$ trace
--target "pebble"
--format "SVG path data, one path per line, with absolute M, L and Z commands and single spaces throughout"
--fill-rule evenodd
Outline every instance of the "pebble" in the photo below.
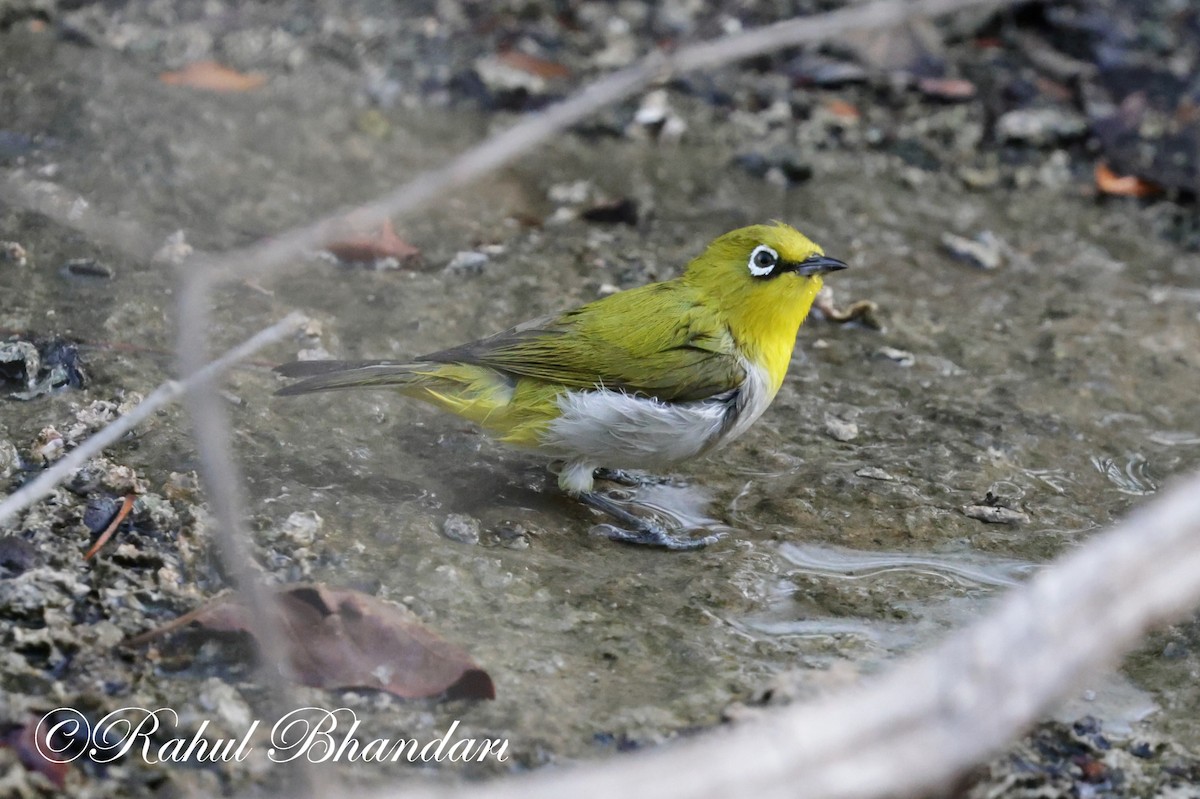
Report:
M 120 508 L 121 502 L 110 496 L 93 496 L 88 499 L 82 518 L 83 525 L 94 535 L 98 534 L 107 528 Z
M 830 415 L 826 415 L 824 420 L 825 424 L 825 432 L 832 438 L 838 441 L 847 442 L 855 439 L 859 434 L 859 428 L 854 422 L 841 419 L 835 416 Z
M 1076 139 L 1086 134 L 1088 127 L 1087 119 L 1079 113 L 1057 108 L 1015 109 L 1002 115 L 996 122 L 997 137 L 1004 142 L 1016 142 L 1038 146 L 1043 146 Z
M 65 454 L 65 444 L 62 436 L 54 427 L 45 427 L 39 432 L 30 449 L 31 460 L 40 465 L 45 465 L 56 461 Z
M 17 242 L 13 241 L 0 241 L 0 262 L 12 263 L 19 267 L 23 267 L 27 265 L 28 261 L 28 256 L 27 252 L 23 246 Z
M 111 280 L 115 275 L 114 270 L 109 266 L 91 258 L 80 258 L 66 261 L 59 272 L 65 277 L 89 280 Z
M 41 367 L 41 359 L 35 346 L 28 341 L 10 341 L 0 345 L 0 364 L 22 364 L 17 368 L 23 375 L 23 388 L 30 389 L 34 386 Z M 13 374 L 14 370 L 6 369 L 6 374 Z
M 0 439 L 0 479 L 6 479 L 16 472 L 20 466 L 20 455 L 15 445 L 10 441 L 4 439 Z
M 461 514 L 449 514 L 442 524 L 442 535 L 451 540 L 466 544 L 479 544 L 481 532 L 481 523 L 473 517 Z
M 317 534 L 323 527 L 323 518 L 313 511 L 298 511 L 290 514 L 279 529 L 280 535 L 289 539 L 300 546 L 309 546 L 315 541 Z
M 530 535 L 526 528 L 520 523 L 513 521 L 503 521 L 490 531 L 502 546 L 510 549 L 519 550 L 529 549 L 530 543 Z
M 974 239 L 970 239 L 950 233 L 943 233 L 940 240 L 942 245 L 952 256 L 985 270 L 995 270 L 1003 264 L 1003 242 L 989 230 L 985 230 Z
M 473 251 L 461 251 L 456 253 L 444 269 L 445 273 L 453 275 L 476 275 L 481 274 L 490 257 L 483 252 Z
M 983 505 L 970 505 L 962 507 L 962 511 L 967 517 L 993 524 L 1006 524 L 1013 525 L 1029 522 L 1029 515 L 1012 509 L 999 506 Z
M 152 261 L 157 264 L 177 266 L 185 261 L 193 252 L 193 247 L 186 242 L 184 230 L 178 230 L 168 236 L 161 247 L 153 254 Z
M 888 346 L 878 348 L 875 354 L 886 359 L 894 362 L 902 367 L 912 367 L 915 363 L 915 355 L 910 352 Z

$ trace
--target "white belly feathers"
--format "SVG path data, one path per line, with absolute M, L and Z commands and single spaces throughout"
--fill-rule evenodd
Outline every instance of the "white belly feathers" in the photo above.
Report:
M 595 390 L 565 392 L 557 399 L 562 414 L 549 425 L 540 449 L 554 456 L 567 459 L 568 463 L 560 477 L 563 488 L 577 492 L 591 490 L 592 472 L 597 467 L 658 469 L 695 457 L 740 435 L 762 414 L 774 397 L 766 371 L 749 363 L 743 363 L 747 377 L 739 388 L 707 399 L 681 403 L 670 403 L 617 391 Z

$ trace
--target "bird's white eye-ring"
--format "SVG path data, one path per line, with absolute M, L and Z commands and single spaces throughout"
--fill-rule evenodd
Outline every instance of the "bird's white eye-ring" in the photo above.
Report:
M 757 277 L 761 277 L 769 275 L 778 263 L 779 259 L 778 253 L 774 250 L 766 245 L 759 245 L 752 252 L 748 263 L 748 267 L 751 274 Z

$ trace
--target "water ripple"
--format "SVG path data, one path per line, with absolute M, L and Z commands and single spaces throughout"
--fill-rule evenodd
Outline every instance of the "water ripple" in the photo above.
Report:
M 1121 493 L 1137 496 L 1145 496 L 1155 493 L 1158 489 L 1158 484 L 1149 473 L 1149 464 L 1145 457 L 1137 452 L 1128 456 L 1122 466 L 1115 459 L 1092 456 L 1091 461 L 1095 468 L 1117 487 Z
M 1018 584 L 1036 568 L 1032 562 L 997 558 L 975 553 L 964 553 L 952 555 L 939 555 L 924 553 L 862 551 L 819 544 L 803 544 L 785 543 L 780 546 L 780 554 L 804 573 L 844 579 L 861 579 L 894 572 L 909 572 L 922 575 L 939 577 L 961 585 L 1010 587 Z

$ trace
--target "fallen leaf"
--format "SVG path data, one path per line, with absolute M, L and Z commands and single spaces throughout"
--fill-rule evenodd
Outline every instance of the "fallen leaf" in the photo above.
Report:
M 367 263 L 382 259 L 393 258 L 402 263 L 419 257 L 422 253 L 419 249 L 398 236 L 390 220 L 385 220 L 378 230 L 371 232 L 358 231 L 348 233 L 344 238 L 326 245 L 325 249 L 344 262 Z
M 927 96 L 946 101 L 963 101 L 973 99 L 977 92 L 975 85 L 970 81 L 963 79 L 941 78 L 920 78 L 917 83 L 919 91 Z
M 1100 161 L 1095 165 L 1095 181 L 1098 189 L 1101 193 L 1119 196 L 1146 197 L 1153 196 L 1161 193 L 1162 189 L 1155 184 L 1135 176 L 1118 176 L 1104 162 Z
M 846 101 L 836 98 L 832 98 L 825 103 L 825 107 L 828 112 L 834 116 L 844 120 L 848 120 L 857 121 L 860 117 L 860 112 L 854 105 Z
M 569 77 L 571 73 L 569 68 L 559 63 L 528 54 L 520 51 L 510 50 L 498 54 L 497 59 L 506 66 L 546 79 L 559 79 Z
M 26 769 L 42 774 L 60 789 L 64 788 L 69 767 L 69 762 L 60 762 L 48 759 L 42 752 L 54 751 L 48 745 L 48 732 L 51 726 L 42 724 L 40 719 L 36 717 L 29 719 L 24 725 L 13 729 L 6 736 L 0 737 L 0 746 L 12 749 Z
M 403 607 L 353 590 L 332 588 L 318 584 L 295 584 L 275 590 L 290 662 L 297 681 L 309 686 L 328 689 L 364 688 L 382 690 L 404 698 L 421 698 L 444 694 L 448 698 L 494 699 L 495 687 L 488 673 L 477 666 L 466 651 L 442 639 Z M 209 632 L 232 632 L 252 634 L 252 617 L 262 612 L 243 606 L 236 595 L 227 595 L 160 627 L 127 641 L 136 646 L 192 625 Z
M 180 70 L 163 73 L 158 77 L 160 81 L 169 85 L 179 85 L 207 91 L 222 92 L 244 92 L 259 88 L 266 83 L 266 76 L 255 73 L 242 73 L 210 60 L 192 62 Z

